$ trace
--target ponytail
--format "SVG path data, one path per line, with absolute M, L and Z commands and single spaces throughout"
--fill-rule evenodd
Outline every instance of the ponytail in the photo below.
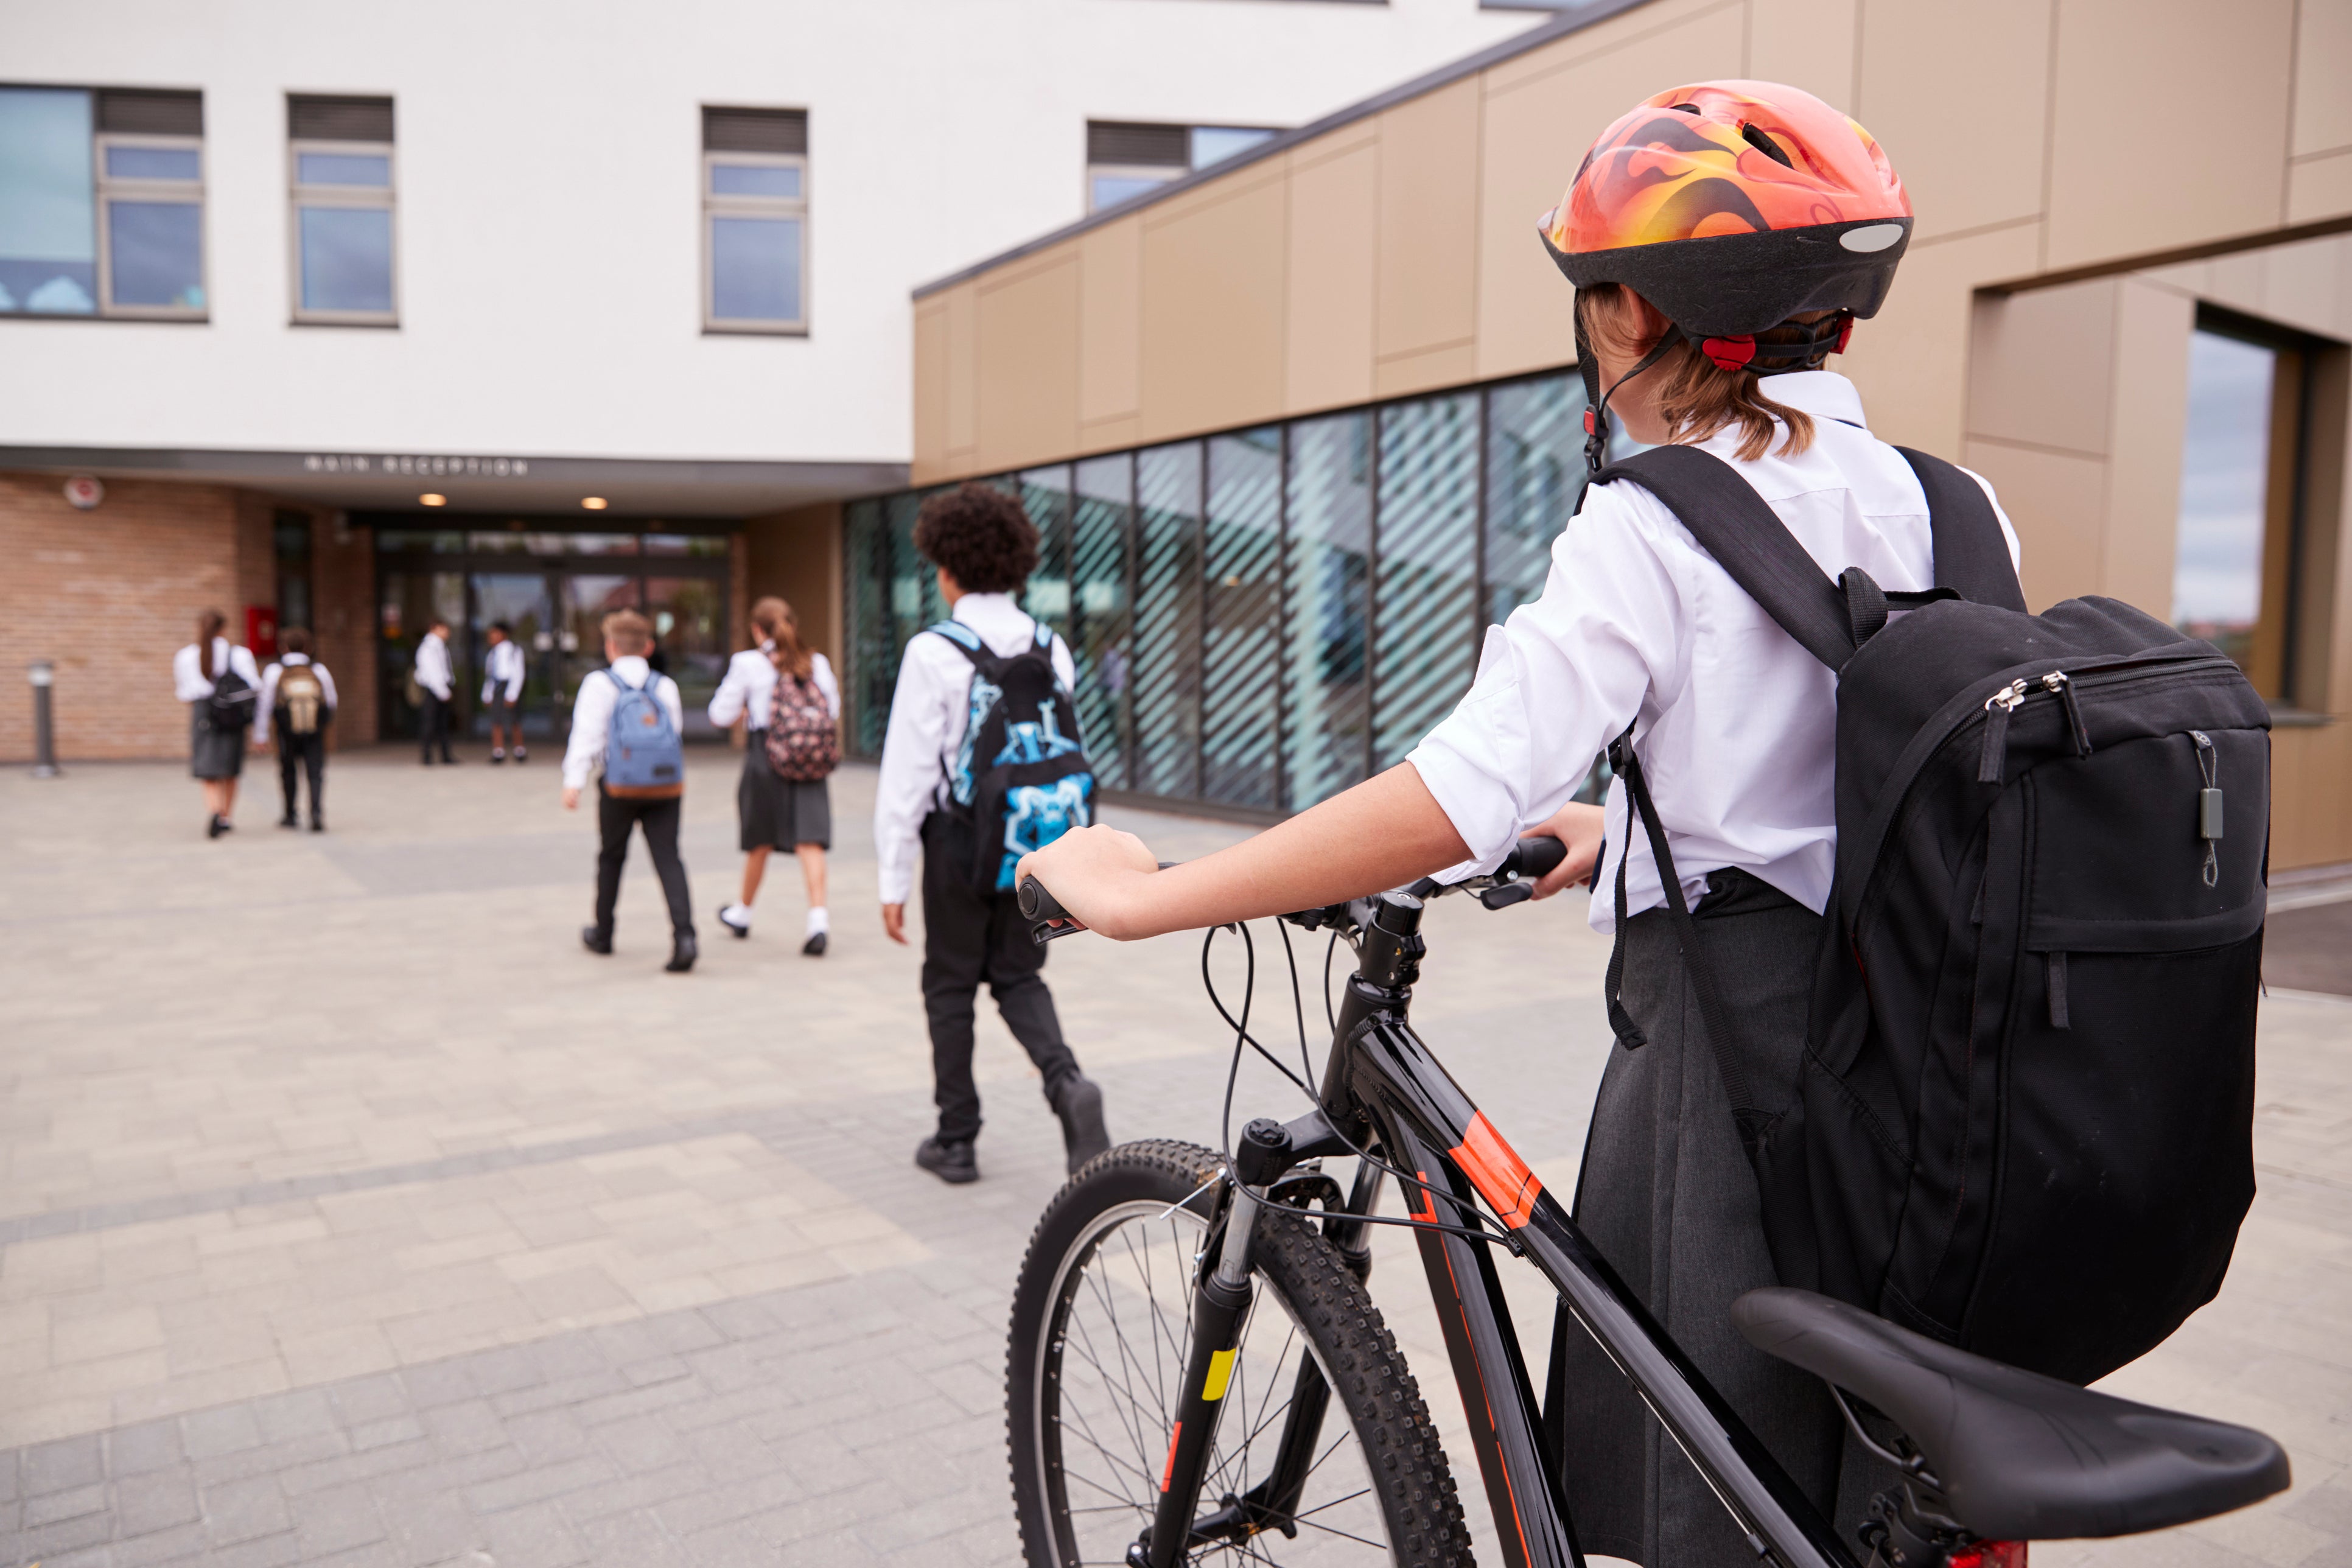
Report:
M 795 615 L 787 602 L 773 595 L 762 597 L 752 607 L 750 619 L 760 640 L 770 644 L 769 656 L 778 671 L 805 681 L 813 670 L 813 656 L 800 637 Z
M 208 680 L 215 679 L 219 673 L 213 666 L 215 640 L 220 637 L 226 624 L 225 616 L 216 610 L 207 610 L 199 616 L 196 637 L 200 669 L 204 678 Z

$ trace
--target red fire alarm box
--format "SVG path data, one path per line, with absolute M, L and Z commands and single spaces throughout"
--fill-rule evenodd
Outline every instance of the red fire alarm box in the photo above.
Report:
M 250 605 L 246 606 L 246 629 L 245 645 L 257 660 L 276 658 L 278 651 L 278 616 L 274 606 Z

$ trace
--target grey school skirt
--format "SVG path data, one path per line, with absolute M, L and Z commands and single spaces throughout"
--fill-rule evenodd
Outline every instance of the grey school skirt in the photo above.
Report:
M 813 844 L 830 849 L 831 830 L 828 781 L 802 782 L 781 779 L 767 760 L 763 731 L 748 731 L 745 761 L 739 784 L 738 799 L 741 849 L 748 852 L 762 847 L 790 850 L 800 844 Z
M 1635 1050 L 1613 1045 L 1596 1100 L 1575 1206 L 1580 1226 L 1849 1543 L 1871 1495 L 1894 1475 L 1846 1439 L 1843 1419 L 1820 1381 L 1749 1346 L 1728 1318 L 1729 1304 L 1744 1291 L 1778 1283 L 1762 1232 L 1759 1199 L 1667 911 L 1655 909 L 1628 922 L 1622 1001 L 1649 1040 Z M 1757 1557 L 1697 1471 L 1587 1334 L 1571 1323 L 1567 1330 L 1566 1490 L 1581 1549 L 1662 1568 L 1754 1568 Z M 1752 1091 L 1770 1113 L 1794 1101 L 1821 917 L 1746 872 L 1716 871 L 1696 913 L 1701 945 L 1713 967 Z
M 206 725 L 201 707 L 191 705 L 191 726 L 192 775 L 199 780 L 215 781 L 239 778 L 244 762 L 247 730 L 220 731 Z

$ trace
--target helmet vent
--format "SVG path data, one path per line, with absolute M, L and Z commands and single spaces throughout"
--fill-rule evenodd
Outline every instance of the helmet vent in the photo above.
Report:
M 1743 123 L 1740 128 L 1740 134 L 1744 140 L 1758 150 L 1784 166 L 1793 169 L 1792 161 L 1770 136 L 1751 123 Z
M 1664 106 L 1672 110 L 1683 112 L 1696 117 L 1701 116 L 1703 112 L 1697 105 L 1687 103 L 1677 103 Z

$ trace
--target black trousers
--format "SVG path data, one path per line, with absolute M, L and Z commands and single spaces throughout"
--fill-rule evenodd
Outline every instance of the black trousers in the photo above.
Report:
M 305 734 L 291 733 L 281 725 L 276 731 L 285 818 L 292 821 L 297 816 L 299 773 L 307 773 L 312 816 L 315 821 L 322 816 L 322 796 L 325 753 L 325 733 L 323 730 Z
M 627 854 L 632 828 L 640 826 L 665 895 L 675 935 L 694 935 L 688 884 L 678 849 L 683 798 L 646 799 L 615 797 L 605 792 L 600 781 L 598 809 L 601 838 L 595 910 L 595 927 L 607 934 L 612 931 L 622 872 Z
M 446 763 L 452 761 L 449 745 L 451 700 L 440 698 L 428 689 L 422 693 L 419 724 L 422 761 L 430 764 L 436 742 L 440 752 L 440 760 Z
M 947 818 L 935 813 L 924 822 L 922 888 L 925 952 L 921 978 L 932 1046 L 940 1140 L 969 1142 L 982 1131 L 981 1104 L 972 1072 L 976 992 L 985 980 L 1008 1026 L 1042 1073 L 1045 1094 L 1050 1104 L 1066 1080 L 1080 1070 L 1064 1038 L 1050 993 L 1041 976 L 1046 950 L 1034 942 L 1011 896 L 976 893 L 961 877 L 956 858 L 941 848 Z

